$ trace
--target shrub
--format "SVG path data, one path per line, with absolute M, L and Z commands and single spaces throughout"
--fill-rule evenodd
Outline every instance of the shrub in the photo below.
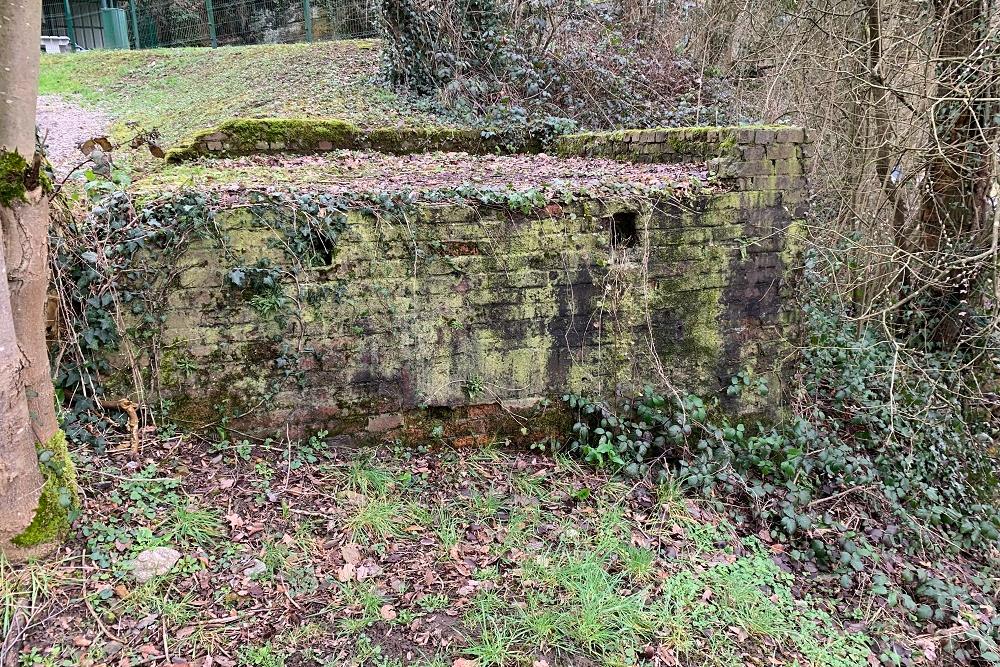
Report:
M 792 557 L 828 563 L 859 561 L 843 555 L 849 542 L 856 538 L 853 519 L 863 515 L 876 520 L 866 539 L 911 551 L 969 552 L 1000 538 L 1000 515 L 995 504 L 997 480 L 992 452 L 998 429 L 974 402 L 964 400 L 959 377 L 969 375 L 968 359 L 959 352 L 922 351 L 886 337 L 878 326 L 858 326 L 829 294 L 815 254 L 808 261 L 805 313 L 808 338 L 799 369 L 803 380 L 798 415 L 773 425 L 749 424 L 718 415 L 716 403 L 693 395 L 671 400 L 648 387 L 641 393 L 610 402 L 571 395 L 563 397 L 578 415 L 567 448 L 595 465 L 620 467 L 627 475 L 679 473 L 687 487 L 717 500 L 741 499 L 737 520 L 766 529 L 795 546 Z M 756 384 L 746 374 L 734 379 L 729 394 L 753 390 Z M 907 350 L 906 364 L 900 362 L 901 349 Z

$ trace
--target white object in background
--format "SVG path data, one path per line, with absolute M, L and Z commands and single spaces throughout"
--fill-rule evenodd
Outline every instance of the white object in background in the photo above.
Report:
M 41 36 L 41 45 L 44 49 L 46 53 L 62 53 L 71 51 L 69 37 L 63 36 Z

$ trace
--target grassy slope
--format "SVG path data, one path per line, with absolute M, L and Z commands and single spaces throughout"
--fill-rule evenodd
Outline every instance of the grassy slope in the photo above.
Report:
M 131 51 L 94 51 L 81 54 L 42 56 L 40 94 L 60 95 L 106 111 L 117 121 L 115 135 L 124 139 L 134 134 L 125 123 L 138 123 L 143 130 L 158 129 L 168 145 L 192 132 L 237 116 L 274 116 L 289 117 L 318 116 L 337 117 L 364 125 L 424 124 L 441 121 L 414 109 L 408 102 L 377 82 L 379 47 L 376 41 L 342 41 L 313 44 L 271 45 L 210 49 L 196 48 Z

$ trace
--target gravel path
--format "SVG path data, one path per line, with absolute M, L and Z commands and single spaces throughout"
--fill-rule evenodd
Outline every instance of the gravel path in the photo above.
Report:
M 81 143 L 90 138 L 105 136 L 112 121 L 109 116 L 103 112 L 85 109 L 58 96 L 44 95 L 38 97 L 37 122 L 48 149 L 48 157 L 52 164 L 57 177 L 62 177 L 85 158 L 78 148 Z

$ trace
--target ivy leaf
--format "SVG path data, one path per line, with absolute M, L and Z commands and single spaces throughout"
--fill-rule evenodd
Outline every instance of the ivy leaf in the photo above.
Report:
M 95 252 L 91 251 L 87 251 L 81 254 L 82 259 L 83 259 L 89 263 L 94 264 L 97 262 L 98 256 Z

